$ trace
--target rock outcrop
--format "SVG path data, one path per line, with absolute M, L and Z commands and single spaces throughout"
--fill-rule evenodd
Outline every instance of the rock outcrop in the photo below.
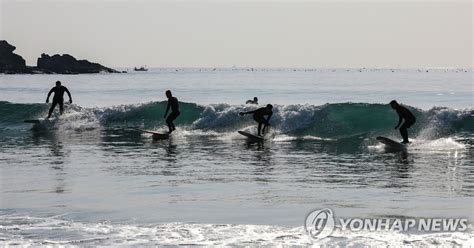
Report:
M 97 63 L 90 62 L 87 60 L 78 60 L 69 54 L 57 55 L 50 56 L 46 54 L 42 54 L 40 58 L 38 58 L 37 63 L 37 68 L 42 71 L 63 74 L 70 74 L 93 73 L 107 72 L 110 73 L 118 73 L 118 71 L 101 65 Z
M 6 41 L 4 40 L 0 40 L 0 73 L 26 73 L 28 72 L 28 68 L 26 66 L 25 61 L 21 56 L 16 54 L 13 51 L 17 48 Z
M 46 73 L 69 74 L 96 73 L 106 72 L 107 73 L 120 73 L 120 72 L 97 63 L 90 62 L 86 60 L 78 60 L 68 54 L 50 56 L 46 54 L 42 54 L 40 58 L 37 61 L 37 66 L 26 66 L 25 60 L 19 55 L 12 52 L 17 48 L 4 40 L 0 40 L 0 73 L 6 73 L 10 74 L 21 73 Z

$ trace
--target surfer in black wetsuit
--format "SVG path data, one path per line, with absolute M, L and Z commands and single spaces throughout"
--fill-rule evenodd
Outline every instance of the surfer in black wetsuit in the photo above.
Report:
M 396 127 L 394 128 L 396 129 L 400 126 L 399 130 L 403 140 L 401 143 L 405 144 L 409 143 L 408 134 L 408 133 L 407 129 L 411 127 L 416 121 L 416 119 L 414 115 L 406 108 L 400 105 L 394 100 L 390 101 L 390 106 L 396 111 L 399 116 L 399 121 Z M 399 126 L 402 122 L 403 119 L 404 121 L 403 125 Z
M 258 105 L 258 98 L 256 97 L 254 97 L 253 100 L 248 100 L 247 99 L 246 104 L 254 104 Z
M 164 117 L 166 120 L 167 125 L 169 129 L 169 134 L 170 134 L 176 129 L 174 124 L 173 121 L 180 115 L 178 99 L 177 98 L 172 96 L 172 94 L 170 90 L 166 90 L 166 95 L 168 99 L 168 103 Z M 167 115 L 170 108 L 171 108 L 171 112 L 169 116 L 167 117 L 166 117 Z
M 246 114 L 253 114 L 253 117 L 256 122 L 258 122 L 258 126 L 257 133 L 260 137 L 261 135 L 261 130 L 262 130 L 262 134 L 266 132 L 265 131 L 266 127 L 270 125 L 269 121 L 273 113 L 272 110 L 273 106 L 269 103 L 266 107 L 257 109 L 253 111 L 243 112 L 238 113 L 242 116 Z M 262 128 L 262 124 L 264 124 L 263 131 Z M 267 115 L 267 118 L 263 117 Z
M 64 86 L 62 86 L 60 81 L 56 81 L 56 87 L 53 87 L 49 92 L 45 103 L 49 103 L 49 99 L 50 95 L 54 92 L 54 95 L 52 104 L 49 110 L 49 113 L 47 118 L 50 118 L 55 107 L 59 104 L 60 112 L 61 116 L 63 114 L 64 110 L 64 92 L 68 93 L 69 99 L 69 103 L 72 103 L 72 98 L 70 93 L 68 89 Z

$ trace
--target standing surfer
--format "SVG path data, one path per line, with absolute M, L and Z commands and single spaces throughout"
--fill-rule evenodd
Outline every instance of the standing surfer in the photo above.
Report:
M 243 112 L 238 113 L 242 116 L 246 114 L 253 114 L 253 117 L 256 122 L 258 122 L 258 127 L 257 132 L 258 136 L 261 136 L 261 129 L 263 134 L 265 131 L 266 127 L 270 125 L 269 121 L 273 113 L 272 110 L 273 106 L 269 103 L 266 107 L 260 108 L 253 111 Z M 262 128 L 262 124 L 264 124 L 263 131 Z M 267 115 L 267 118 L 263 117 Z
M 168 99 L 168 103 L 165 114 L 164 113 L 164 118 L 166 118 L 166 122 L 169 129 L 169 134 L 170 134 L 176 129 L 174 124 L 173 121 L 180 115 L 178 99 L 177 98 L 172 96 L 172 94 L 170 90 L 166 90 L 166 95 Z M 169 116 L 167 117 L 166 117 L 170 108 L 171 108 L 171 112 Z
M 60 112 L 61 116 L 63 114 L 64 110 L 64 92 L 68 93 L 69 99 L 69 103 L 72 103 L 72 98 L 70 93 L 68 89 L 64 86 L 62 86 L 60 81 L 56 81 L 56 86 L 51 89 L 48 94 L 46 101 L 46 103 L 49 103 L 49 99 L 50 95 L 54 92 L 54 95 L 52 104 L 49 110 L 48 117 L 46 118 L 50 118 L 55 107 L 59 104 Z
M 396 111 L 399 116 L 399 122 L 395 128 L 396 130 L 399 126 L 401 127 L 399 129 L 401 135 L 403 139 L 401 143 L 405 144 L 409 143 L 408 134 L 408 133 L 407 129 L 411 127 L 416 121 L 416 119 L 414 115 L 406 108 L 397 103 L 397 101 L 393 100 L 390 102 L 390 106 Z M 405 120 L 404 121 L 403 125 L 399 125 L 401 124 L 403 120 Z

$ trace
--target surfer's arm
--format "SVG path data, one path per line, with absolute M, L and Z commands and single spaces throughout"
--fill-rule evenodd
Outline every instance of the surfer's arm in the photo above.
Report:
M 168 101 L 168 105 L 167 105 L 165 113 L 163 118 L 167 118 L 166 117 L 170 108 L 170 104 Z
M 272 113 L 270 113 L 266 119 L 266 123 L 265 123 L 263 128 L 262 131 L 263 132 L 265 133 L 267 131 L 265 131 L 268 126 L 270 126 L 269 121 L 272 115 Z
M 399 129 L 398 128 L 402 122 L 403 118 L 399 113 L 399 121 L 395 128 L 395 129 Z
M 72 103 L 72 98 L 70 93 L 68 89 L 65 87 L 65 91 L 68 95 L 69 99 L 69 103 Z
M 270 113 L 267 118 L 267 121 L 268 123 L 273 113 Z
M 53 87 L 49 92 L 47 96 L 46 103 L 50 102 L 49 101 L 49 98 L 52 93 L 53 93 L 54 89 Z
M 242 112 L 238 113 L 242 116 L 246 114 L 249 114 L 257 112 L 256 111 L 255 109 L 254 111 Z

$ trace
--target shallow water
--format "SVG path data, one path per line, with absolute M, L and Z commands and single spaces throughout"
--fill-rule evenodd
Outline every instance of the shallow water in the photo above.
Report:
M 98 90 L 104 94 L 104 102 L 96 98 L 81 106 L 84 86 L 70 83 L 76 104 L 54 125 L 31 129 L 31 124 L 22 123 L 23 118 L 37 118 L 44 114 L 47 106 L 20 104 L 40 91 L 39 83 L 31 83 L 35 78 L 39 81 L 52 79 L 52 75 L 0 76 L 3 81 L 12 79 L 18 87 L 32 90 L 3 94 L 2 113 L 0 139 L 0 244 L 67 245 L 161 245 L 172 244 L 195 245 L 310 245 L 311 241 L 302 227 L 306 216 L 312 209 L 331 208 L 338 217 L 378 218 L 385 217 L 418 218 L 429 217 L 446 218 L 463 217 L 473 220 L 474 171 L 473 162 L 472 102 L 461 97 L 446 98 L 447 106 L 440 103 L 437 95 L 424 95 L 438 105 L 452 108 L 431 109 L 417 97 L 412 97 L 419 121 L 411 132 L 414 138 L 407 152 L 388 152 L 374 140 L 377 134 L 399 139 L 393 128 L 398 118 L 374 122 L 370 116 L 383 111 L 382 119 L 396 114 L 379 104 L 336 104 L 320 107 L 314 102 L 304 102 L 313 105 L 288 105 L 297 101 L 290 90 L 279 104 L 273 120 L 274 128 L 264 143 L 252 143 L 235 132 L 242 128 L 253 129 L 253 122 L 239 118 L 237 112 L 250 106 L 236 105 L 231 98 L 223 105 L 210 105 L 205 103 L 225 90 L 219 89 L 208 95 L 199 95 L 198 105 L 181 105 L 185 111 L 177 131 L 169 140 L 153 141 L 149 135 L 136 131 L 135 126 L 151 129 L 161 128 L 163 106 L 159 103 L 137 104 L 148 99 L 138 97 L 135 90 L 107 98 L 116 77 L 131 75 L 79 75 L 82 81 L 93 81 L 98 77 L 107 82 Z M 468 231 L 451 233 L 347 232 L 340 230 L 318 244 L 328 245 L 395 246 L 470 245 L 474 235 L 471 226 Z M 386 91 L 385 87 L 372 84 L 371 90 L 357 96 L 361 99 Z M 247 80 L 253 75 L 249 72 L 240 72 L 244 77 L 226 71 L 219 77 Z M 114 107 L 116 99 L 124 94 L 131 105 Z M 436 85 L 425 92 L 444 87 L 443 92 L 450 92 L 454 87 Z M 0 89 L 14 91 L 11 83 L 6 85 L 1 82 Z M 281 81 L 285 73 L 267 72 L 270 79 L 276 73 Z M 328 88 L 332 95 L 341 94 L 339 90 Z M 124 89 L 133 82 L 113 86 Z M 177 90 L 186 99 L 192 94 Z M 330 123 L 337 129 L 326 127 L 321 123 Z M 238 98 L 230 87 L 228 95 Z M 18 82 L 24 79 L 30 82 L 20 86 Z M 295 129 L 291 126 L 295 121 L 300 123 Z M 454 79 L 460 72 L 450 72 Z M 160 73 L 146 76 L 160 78 Z M 303 71 L 297 76 L 306 79 Z M 453 110 L 458 106 L 465 110 Z M 347 112 L 358 112 L 355 116 Z

